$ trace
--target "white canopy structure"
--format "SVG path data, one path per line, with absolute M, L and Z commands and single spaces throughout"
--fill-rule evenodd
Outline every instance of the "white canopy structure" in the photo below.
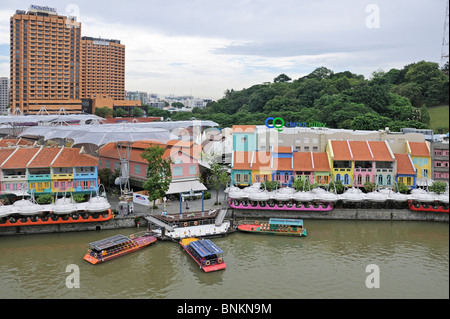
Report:
M 72 139 L 74 145 L 81 144 L 93 144 L 97 146 L 101 146 L 109 143 L 124 142 L 149 141 L 159 141 L 165 143 L 172 139 L 178 139 L 168 129 L 144 127 L 138 126 L 134 123 L 121 123 L 119 124 L 98 124 L 80 125 L 58 126 L 38 126 L 29 128 L 20 134 L 19 137 L 37 138 L 40 137 L 44 140 L 61 139 Z
M 58 139 L 70 139 L 74 141 L 74 145 L 90 143 L 99 146 L 112 142 L 128 142 L 156 140 L 166 143 L 168 140 L 178 139 L 178 136 L 171 132 L 177 129 L 193 127 L 196 128 L 218 126 L 217 123 L 210 121 L 201 121 L 196 120 L 190 121 L 136 123 L 100 124 L 96 121 L 95 124 L 59 126 L 35 126 L 27 129 L 18 136 L 21 137 L 36 138 L 40 137 L 45 140 Z
M 75 123 L 84 124 L 88 123 L 92 121 L 100 121 L 104 120 L 103 118 L 95 115 L 87 114 L 64 114 L 60 115 L 20 115 L 4 116 L 0 116 L 0 125 L 26 126 L 34 126 L 43 124 L 62 123 Z

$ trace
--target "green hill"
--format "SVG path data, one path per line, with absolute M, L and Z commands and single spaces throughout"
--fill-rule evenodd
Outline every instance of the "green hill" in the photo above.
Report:
M 429 113 L 430 117 L 430 126 L 435 132 L 436 133 L 445 133 L 449 132 L 449 107 L 448 105 L 446 106 L 442 106 L 432 107 L 428 108 Z

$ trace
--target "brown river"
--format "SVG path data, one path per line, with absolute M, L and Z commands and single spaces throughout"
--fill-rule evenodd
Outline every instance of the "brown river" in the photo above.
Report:
M 83 260 L 88 243 L 114 235 L 136 233 L 138 229 L 132 229 L 0 237 L 0 299 L 19 298 L 45 299 L 50 298 L 92 298 L 213 299 L 257 299 L 414 298 L 449 298 L 449 223 L 405 221 L 360 221 L 304 220 L 309 236 L 301 238 L 258 235 L 236 232 L 225 237 L 213 238 L 213 242 L 223 250 L 227 268 L 221 272 L 204 273 L 176 242 L 159 241 L 144 249 L 99 265 L 92 265 Z

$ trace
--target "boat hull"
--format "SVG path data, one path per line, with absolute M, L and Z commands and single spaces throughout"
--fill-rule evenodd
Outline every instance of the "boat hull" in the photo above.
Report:
M 209 272 L 217 271 L 226 269 L 226 264 L 225 262 L 219 263 L 212 265 L 202 265 L 193 255 L 187 248 L 187 247 L 180 242 L 180 244 L 182 247 L 192 258 L 200 267 L 202 270 L 208 273 Z
M 449 213 L 449 209 L 447 204 L 446 206 L 448 208 L 444 208 L 444 205 L 440 205 L 436 208 L 434 205 L 426 203 L 415 203 L 411 200 L 408 201 L 408 206 L 410 210 L 415 211 L 428 212 L 445 213 Z
M 305 228 L 302 229 L 302 231 L 289 231 L 288 229 L 282 230 L 283 229 L 273 230 L 263 230 L 260 224 L 242 224 L 237 227 L 238 230 L 244 232 L 261 234 L 270 235 L 294 236 L 301 237 L 306 237 L 307 233 Z
M 85 219 L 81 216 L 76 219 L 72 217 L 68 217 L 67 219 L 64 219 L 60 216 L 55 220 L 49 217 L 45 218 L 45 219 L 36 215 L 36 220 L 32 220 L 31 218 L 27 218 L 27 220 L 22 222 L 21 218 L 14 222 L 12 222 L 9 220 L 3 223 L 0 223 L 0 227 L 26 226 L 38 226 L 60 224 L 82 223 L 97 222 L 101 222 L 111 220 L 114 216 L 111 210 L 107 210 L 107 216 L 105 217 L 101 215 L 97 218 L 90 216 Z
M 244 206 L 243 203 L 236 204 L 234 201 L 230 200 L 229 202 L 229 206 L 234 209 L 253 210 L 273 210 L 296 211 L 330 211 L 333 209 L 333 205 L 330 203 L 321 203 L 315 207 L 312 205 L 308 206 L 303 203 L 297 207 L 295 204 L 291 206 L 287 204 L 283 203 L 281 206 L 277 204 L 273 206 L 266 204 L 265 206 L 261 206 L 259 203 L 254 206 L 250 204 Z
M 120 257 L 141 249 L 146 247 L 153 243 L 157 240 L 157 238 L 153 236 L 145 236 L 134 239 L 134 242 L 138 244 L 137 245 L 129 249 L 121 251 L 117 253 L 108 256 L 102 257 L 95 257 L 88 253 L 86 253 L 83 259 L 88 262 L 95 265 L 101 263 Z

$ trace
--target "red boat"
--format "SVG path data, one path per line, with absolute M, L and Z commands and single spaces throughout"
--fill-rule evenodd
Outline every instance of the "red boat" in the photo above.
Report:
M 185 250 L 197 263 L 205 272 L 209 272 L 221 270 L 226 268 L 226 264 L 223 260 L 223 251 L 214 244 L 208 239 L 204 239 L 200 240 L 196 238 L 185 238 L 180 241 L 180 244 Z
M 37 216 L 23 216 L 20 218 L 0 218 L 0 227 L 24 226 L 43 225 L 67 224 L 76 223 L 101 222 L 111 220 L 114 216 L 110 208 L 102 214 L 90 215 L 92 214 L 78 214 L 78 216 L 74 216 L 70 215 L 66 216 L 51 215 Z
M 408 201 L 408 206 L 410 210 L 415 211 L 428 212 L 445 213 L 449 213 L 449 206 L 436 203 L 429 204 L 427 203 L 414 202 L 411 200 Z
M 155 242 L 157 238 L 146 233 L 142 233 L 144 235 L 136 236 L 138 234 L 127 236 L 121 235 L 117 235 L 91 243 L 90 242 L 88 251 L 83 259 L 93 264 L 101 263 L 119 257 L 146 247 Z

